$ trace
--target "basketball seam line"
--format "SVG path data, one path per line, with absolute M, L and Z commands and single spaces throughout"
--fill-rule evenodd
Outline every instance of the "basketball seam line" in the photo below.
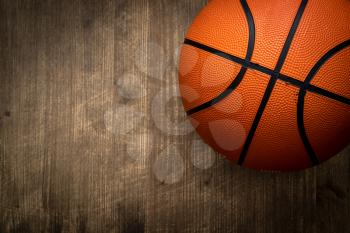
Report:
M 350 105 L 350 99 L 339 95 L 311 84 L 310 83 L 313 77 L 316 76 L 318 70 L 334 55 L 349 46 L 350 46 L 350 40 L 347 40 L 327 52 L 325 56 L 321 58 L 311 70 L 307 77 L 311 77 L 306 86 L 304 82 L 288 76 L 283 74 L 277 74 L 277 79 L 288 83 L 300 88 L 299 97 L 297 105 L 297 119 L 300 136 L 311 160 L 313 164 L 319 163 L 318 159 L 314 152 L 306 134 L 305 129 L 303 117 L 304 103 L 304 99 L 307 91 L 314 93 L 320 96 L 329 98 L 338 102 Z M 268 68 L 252 62 L 248 62 L 240 58 L 215 49 L 191 40 L 186 39 L 184 43 L 200 49 L 211 53 L 241 65 L 247 68 L 261 72 L 270 75 L 275 75 L 274 71 Z M 191 113 L 191 110 L 186 113 L 190 115 L 196 112 Z M 314 67 L 318 67 L 317 69 Z
M 274 71 L 266 67 L 260 65 L 256 63 L 251 62 L 227 53 L 221 51 L 208 46 L 202 44 L 189 39 L 185 39 L 184 43 L 191 46 L 213 54 L 233 62 L 241 65 L 248 69 L 255 70 L 260 72 L 271 76 L 274 75 Z M 304 87 L 304 82 L 297 79 L 284 74 L 277 74 L 277 79 L 278 79 L 292 85 L 305 90 L 319 95 L 325 97 L 332 99 L 345 104 L 350 105 L 350 99 L 340 95 L 310 84 L 306 87 Z M 187 111 L 187 115 L 191 115 L 201 110 L 196 111 L 197 107 L 194 108 Z M 350 40 L 343 42 L 348 44 L 346 45 L 350 47 Z M 208 106 L 209 107 L 212 105 Z
M 232 83 L 221 93 L 216 97 L 211 100 L 204 103 L 188 111 L 187 110 L 187 115 L 190 115 L 210 107 L 214 105 L 219 102 L 225 98 L 235 89 L 236 89 L 243 79 L 244 75 L 246 74 L 247 68 L 246 66 L 242 66 L 239 73 L 238 74 Z M 255 25 L 253 17 L 246 1 L 244 0 L 240 0 L 241 4 L 243 8 L 247 19 L 249 31 L 248 47 L 247 48 L 246 56 L 245 60 L 241 59 L 242 60 L 246 63 L 249 63 L 252 57 L 254 48 L 255 40 Z M 196 42 L 185 39 L 185 43 L 191 43 L 196 44 Z M 214 53 L 214 49 L 210 50 Z
M 255 37 L 254 33 L 254 40 L 249 40 L 248 46 L 247 57 L 250 56 L 249 59 L 242 59 L 191 40 L 186 38 L 184 43 L 193 46 L 239 64 L 242 65 L 240 73 L 225 91 L 226 94 L 220 99 L 216 101 L 211 100 L 204 104 L 199 108 L 197 107 L 188 111 L 187 114 L 190 115 L 209 107 L 215 104 L 223 99 L 237 87 L 242 80 L 245 73 L 248 68 L 262 72 L 271 76 L 262 101 L 257 114 L 254 120 L 253 125 L 249 133 L 251 138 L 248 142 L 249 134 L 246 141 L 238 163 L 239 165 L 243 164 L 258 125 L 268 101 L 272 93 L 277 80 L 283 81 L 298 87 L 300 88 L 297 110 L 297 118 L 299 131 L 301 138 L 310 158 L 310 159 L 314 166 L 320 162 L 314 152 L 306 134 L 303 120 L 304 102 L 305 95 L 308 91 L 334 100 L 349 105 L 350 103 L 350 99 L 310 84 L 311 80 L 317 73 L 317 72 L 324 64 L 329 59 L 338 52 L 350 45 L 350 40 L 345 41 L 329 51 L 325 56 L 320 59 L 312 69 L 304 82 L 280 73 L 286 58 L 294 36 L 300 22 L 308 1 L 306 0 L 301 3 L 288 36 L 277 63 L 275 70 L 273 70 L 250 61 L 251 57 L 251 53 L 249 56 L 249 51 L 254 52 L 248 49 L 254 45 Z M 240 0 L 241 3 L 246 15 L 249 26 L 249 31 L 255 33 L 254 23 L 253 18 L 248 5 L 245 0 Z M 234 87 L 231 86 L 235 83 Z M 249 38 L 251 39 L 251 33 Z M 239 80 L 235 80 L 239 77 Z M 244 157 L 242 160 L 242 154 Z
M 329 51 L 316 63 L 307 76 L 303 85 L 303 88 L 300 89 L 298 98 L 297 111 L 297 121 L 299 132 L 305 147 L 308 153 L 310 158 L 314 164 L 318 164 L 318 159 L 316 154 L 312 147 L 312 146 L 310 142 L 306 133 L 304 118 L 304 112 L 305 108 L 304 108 L 306 92 L 307 88 L 310 84 L 310 83 L 322 66 L 331 58 L 340 51 L 350 45 L 350 40 L 348 40 L 338 45 Z
M 282 68 L 286 58 L 292 42 L 305 9 L 308 1 L 307 0 L 303 0 L 301 3 L 294 20 L 283 47 L 275 68 L 274 73 L 271 77 L 268 85 L 265 92 L 261 103 L 260 104 L 259 108 L 245 142 L 242 151 L 238 160 L 238 165 L 243 165 L 252 141 L 261 119 L 265 109 L 272 94 L 274 88 L 277 81 L 278 75 Z
M 326 97 L 331 99 L 345 104 L 350 105 L 350 99 L 347 98 L 313 85 L 309 84 L 316 75 L 318 70 L 333 56 L 350 45 L 350 40 L 345 41 L 333 48 L 324 55 L 316 64 L 311 70 L 304 82 L 301 81 L 283 74 L 276 74 L 271 70 L 258 64 L 246 61 L 240 58 L 220 51 L 190 40 L 186 39 L 184 43 L 192 46 L 214 54 L 239 64 L 247 68 L 255 70 L 270 75 L 277 75 L 277 79 L 287 82 L 295 86 L 300 88 L 299 96 L 297 104 L 297 120 L 299 133 L 304 145 L 313 164 L 318 164 L 319 162 L 317 157 L 309 141 L 305 130 L 303 113 L 304 109 L 304 99 L 307 92 L 311 92 L 323 97 Z

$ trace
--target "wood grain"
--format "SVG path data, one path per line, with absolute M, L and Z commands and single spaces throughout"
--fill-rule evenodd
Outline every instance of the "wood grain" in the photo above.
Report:
M 0 187 L 0 233 L 75 232 L 121 232 L 125 233 L 158 232 L 245 232 L 250 233 L 349 232 L 350 206 L 349 200 L 350 168 L 349 148 L 325 164 L 305 171 L 285 174 L 256 172 L 231 165 L 217 156 L 214 165 L 204 168 L 193 162 L 192 145 L 200 139 L 181 123 L 185 117 L 176 91 L 178 52 L 187 27 L 207 1 L 201 0 L 194 1 L 150 0 L 54 0 L 42 1 L 0 0 Z M 198 150 L 210 158 L 212 152 L 203 144 Z M 163 157 L 169 155 L 173 164 L 167 164 Z M 172 174 L 174 163 L 177 173 Z

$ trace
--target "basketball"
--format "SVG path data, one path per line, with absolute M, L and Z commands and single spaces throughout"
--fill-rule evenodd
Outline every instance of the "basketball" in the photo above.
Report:
M 181 51 L 179 69 L 179 86 L 184 108 L 193 126 L 205 143 L 229 160 L 239 165 L 259 170 L 288 171 L 302 170 L 319 164 L 338 154 L 349 144 L 350 138 L 350 0 L 212 0 L 197 16 L 187 32 Z

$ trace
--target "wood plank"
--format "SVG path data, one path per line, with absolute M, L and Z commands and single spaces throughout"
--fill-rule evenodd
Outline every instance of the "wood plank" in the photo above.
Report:
M 82 0 L 40 1 L 0 0 L 0 228 L 0 233 L 75 232 L 121 232 L 125 233 L 156 232 L 255 232 L 259 233 L 284 232 L 347 232 L 350 227 L 349 223 L 350 149 L 346 150 L 333 159 L 319 167 L 293 173 L 265 173 L 244 169 L 228 163 L 204 145 L 188 125 L 182 123 L 185 118 L 177 90 L 177 69 L 179 50 L 187 28 L 207 1 L 203 0 L 192 1 L 150 0 Z M 209 159 L 200 163 L 193 157 L 200 153 Z

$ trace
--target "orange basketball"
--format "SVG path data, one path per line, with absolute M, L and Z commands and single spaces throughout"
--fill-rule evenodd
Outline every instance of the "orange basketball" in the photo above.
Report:
M 350 140 L 350 0 L 212 0 L 202 11 L 194 21 L 187 34 L 181 53 L 179 75 L 179 83 L 184 107 L 193 125 L 198 133 L 205 142 L 228 159 L 246 167 L 262 170 L 278 170 L 285 171 L 305 169 L 329 159 L 347 146 Z

